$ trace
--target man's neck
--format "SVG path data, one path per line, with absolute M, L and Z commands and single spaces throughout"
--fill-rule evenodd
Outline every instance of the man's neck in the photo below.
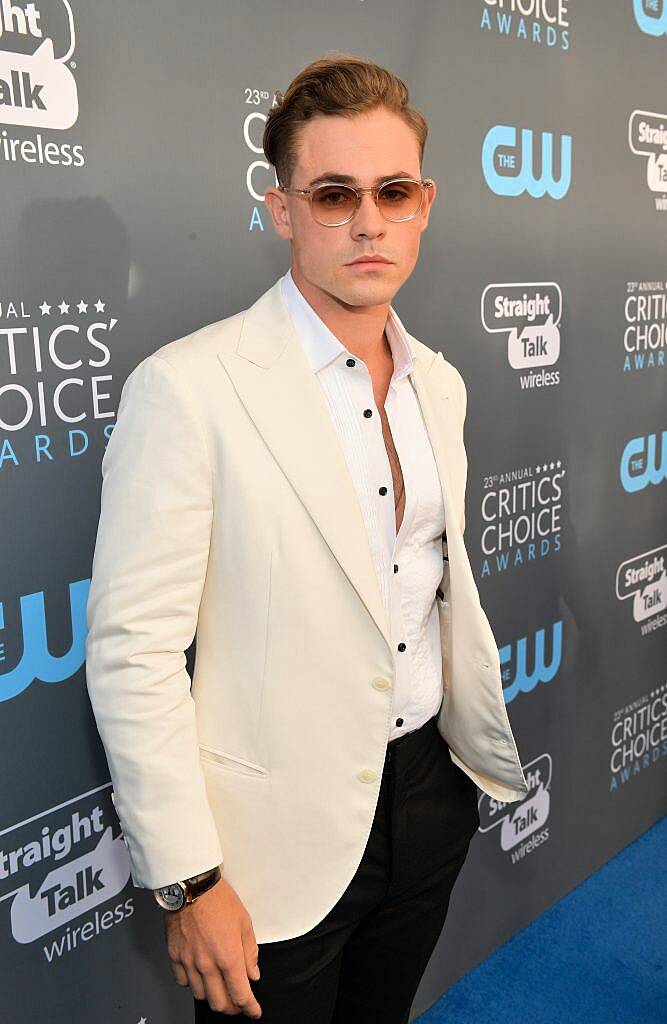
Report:
M 391 350 L 385 335 L 385 328 L 389 312 L 389 303 L 376 306 L 354 306 L 346 304 L 311 284 L 292 265 L 291 274 L 296 286 L 320 318 L 339 341 L 354 355 L 368 366 L 369 370 L 386 366 L 388 361 L 392 360 Z

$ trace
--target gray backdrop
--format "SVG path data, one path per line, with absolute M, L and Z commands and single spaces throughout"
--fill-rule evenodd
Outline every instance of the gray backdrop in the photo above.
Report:
M 191 1020 L 192 1000 L 171 981 L 159 912 L 148 892 L 134 888 L 109 796 L 109 775 L 84 688 L 85 605 L 99 508 L 100 462 L 125 376 L 145 355 L 170 340 L 246 307 L 288 267 L 289 247 L 274 234 L 261 196 L 274 177 L 261 152 L 262 125 L 275 96 L 307 62 L 335 47 L 372 58 L 403 76 L 431 128 L 422 171 L 440 186 L 418 266 L 394 303 L 408 329 L 459 367 L 468 385 L 467 543 L 482 597 L 501 648 L 507 706 L 532 791 L 522 804 L 498 805 L 480 792 L 481 827 L 454 892 L 447 923 L 414 1002 L 413 1015 L 426 1009 L 449 985 L 665 813 L 667 578 L 665 383 L 667 162 L 666 1 L 421 0 L 411 3 L 227 0 L 124 2 L 37 0 L 37 8 L 1 0 L 0 41 L 0 497 L 2 517 L 0 600 L 1 821 L 0 870 L 1 1020 L 88 1023 L 158 1024 Z

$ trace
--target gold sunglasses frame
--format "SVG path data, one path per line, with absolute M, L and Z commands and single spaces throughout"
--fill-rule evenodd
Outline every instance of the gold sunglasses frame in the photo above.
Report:
M 316 222 L 322 226 L 331 227 L 342 226 L 353 220 L 357 213 L 361 204 L 361 198 L 364 193 L 372 194 L 376 205 L 383 218 L 391 223 L 399 223 L 407 221 L 415 217 L 421 210 L 426 189 L 431 188 L 435 182 L 431 179 L 415 179 L 405 177 L 386 180 L 378 185 L 363 189 L 359 189 L 346 183 L 333 181 L 319 183 L 316 187 L 305 189 L 293 189 L 278 184 L 277 189 L 287 194 L 294 194 L 308 197 L 311 214 Z M 353 191 L 356 196 L 356 204 L 350 216 L 343 221 L 332 224 L 324 224 L 314 216 L 312 202 L 312 196 L 318 189 L 335 186 Z M 399 182 L 410 182 L 420 185 L 420 202 L 415 212 L 406 217 L 393 219 L 386 216 L 379 207 L 378 200 L 379 191 L 387 186 Z

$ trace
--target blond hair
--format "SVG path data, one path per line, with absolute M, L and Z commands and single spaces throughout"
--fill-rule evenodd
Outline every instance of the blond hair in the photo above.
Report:
M 350 53 L 334 52 L 330 56 L 322 57 L 310 63 L 299 72 L 285 91 L 276 93 L 276 102 L 268 114 L 263 135 L 263 150 L 267 159 L 275 168 L 279 184 L 289 188 L 297 160 L 297 143 L 301 126 L 316 114 L 352 117 L 361 112 L 383 106 L 400 116 L 415 133 L 419 146 L 419 160 L 421 168 L 428 130 L 427 122 L 420 112 L 408 104 L 409 96 L 407 86 L 397 75 L 375 63 Z

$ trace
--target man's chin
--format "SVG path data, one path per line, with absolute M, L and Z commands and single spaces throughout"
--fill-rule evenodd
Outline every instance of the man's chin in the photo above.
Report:
M 339 300 L 351 306 L 376 306 L 390 303 L 400 287 L 395 281 L 367 280 L 350 281 L 349 277 L 345 280 L 337 280 L 334 294 Z

